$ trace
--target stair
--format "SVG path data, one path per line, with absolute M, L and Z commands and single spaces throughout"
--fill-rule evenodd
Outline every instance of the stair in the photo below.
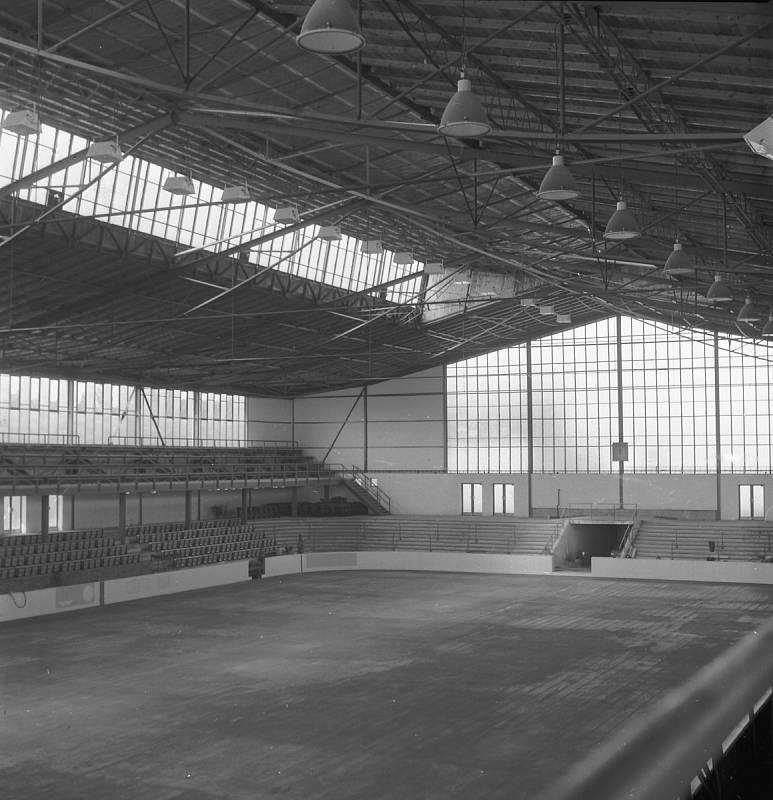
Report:
M 344 483 L 349 490 L 368 510 L 368 514 L 375 515 L 388 515 L 390 511 L 390 498 L 384 492 L 379 489 L 365 473 L 358 470 L 352 470 L 351 476 L 344 477 Z

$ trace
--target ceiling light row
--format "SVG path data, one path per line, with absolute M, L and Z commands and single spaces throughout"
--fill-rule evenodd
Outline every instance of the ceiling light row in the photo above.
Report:
M 722 305 L 733 301 L 734 297 L 729 287 L 720 274 L 716 274 L 713 282 L 706 293 L 706 297 L 709 302 L 716 305 Z M 754 301 L 751 294 L 747 293 L 744 304 L 739 311 L 736 321 L 741 323 L 750 324 L 763 321 L 763 314 L 761 308 Z M 762 337 L 773 337 L 773 308 L 771 308 L 770 315 L 761 332 Z

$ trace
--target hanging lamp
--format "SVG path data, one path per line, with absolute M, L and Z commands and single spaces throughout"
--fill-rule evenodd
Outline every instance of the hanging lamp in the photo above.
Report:
M 620 199 L 617 203 L 616 210 L 610 218 L 607 224 L 603 235 L 605 239 L 616 241 L 620 241 L 632 239 L 638 237 L 641 233 L 640 228 L 633 214 L 627 207 L 627 202 Z
M 171 175 L 166 178 L 162 188 L 173 195 L 184 196 L 195 194 L 196 191 L 194 183 L 190 176 L 176 175 Z
M 720 274 L 716 274 L 713 283 L 709 288 L 706 294 L 706 299 L 713 303 L 722 303 L 733 301 L 733 296 L 728 285 L 722 279 Z M 723 194 L 722 199 L 723 233 L 723 266 L 726 271 L 728 268 L 728 253 L 727 230 L 727 205 L 725 196 Z
M 676 178 L 674 184 L 676 223 L 676 233 L 673 248 L 666 261 L 664 267 L 665 276 L 668 278 L 690 274 L 694 271 L 692 261 L 683 249 L 679 237 L 679 221 L 681 209 L 679 198 L 679 161 L 675 159 Z
M 40 133 L 41 129 L 41 125 L 38 113 L 34 108 L 22 109 L 8 113 L 2 124 L 2 128 L 10 131 L 21 137 L 24 137 Z
M 567 200 L 576 198 L 580 195 L 576 183 L 563 158 L 557 145 L 551 168 L 545 175 L 537 192 L 537 196 L 544 200 Z M 564 28 L 562 11 L 561 22 L 559 27 L 558 52 L 559 94 L 558 98 L 559 106 L 559 137 L 563 138 L 565 131 L 565 80 L 564 57 Z
M 89 146 L 87 153 L 88 158 L 104 163 L 119 164 L 123 158 L 123 154 L 117 138 L 113 140 L 95 141 Z
M 476 138 L 487 135 L 491 130 L 491 126 L 487 120 L 485 111 L 479 98 L 472 91 L 471 81 L 464 77 L 463 70 L 457 84 L 457 91 L 450 99 L 444 111 L 437 129 L 440 134 L 457 138 Z
M 684 275 L 692 273 L 694 268 L 691 259 L 683 249 L 677 237 L 674 243 L 672 252 L 669 255 L 664 266 L 664 272 L 667 278 Z
M 367 44 L 354 11 L 347 0 L 315 0 L 305 17 L 300 32 L 296 38 L 296 45 L 310 52 L 328 55 L 342 55 L 356 52 Z
M 539 198 L 545 200 L 565 200 L 577 198 L 579 194 L 576 183 L 569 169 L 564 163 L 563 156 L 557 151 L 553 158 L 552 166 L 545 175 L 537 192 Z
M 249 190 L 246 185 L 242 186 L 236 185 L 231 186 L 226 186 L 223 190 L 221 197 L 221 202 L 228 204 L 236 204 L 248 202 L 252 199 Z
M 713 303 L 721 303 L 730 302 L 733 300 L 733 296 L 728 286 L 719 274 L 714 277 L 714 281 L 707 291 L 706 296 L 707 300 Z
M 762 315 L 759 309 L 754 303 L 751 295 L 747 294 L 745 302 L 737 317 L 737 322 L 751 323 L 761 321 Z

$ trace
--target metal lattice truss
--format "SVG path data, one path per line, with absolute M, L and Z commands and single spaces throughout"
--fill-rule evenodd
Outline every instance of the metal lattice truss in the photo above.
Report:
M 52 154 L 48 164 L 27 156 L 20 138 L 0 184 L 0 342 L 3 371 L 251 394 L 287 396 L 365 384 L 415 372 L 618 313 L 758 337 L 760 328 L 735 322 L 747 293 L 767 312 L 773 301 L 773 162 L 751 152 L 742 136 L 772 113 L 773 17 L 767 3 L 597 3 L 363 0 L 359 5 L 367 45 L 357 56 L 323 57 L 303 51 L 293 41 L 310 3 L 221 0 L 102 0 L 91 2 L 9 0 L 0 7 L 0 106 L 6 110 L 35 107 L 43 123 L 89 141 L 116 140 L 129 155 L 214 187 L 244 186 L 255 201 L 272 208 L 297 206 L 300 220 L 280 230 L 248 229 L 183 254 L 178 237 L 138 228 L 109 216 L 70 210 L 101 178 L 93 169 L 51 195 L 52 180 L 87 160 L 86 146 Z M 366 272 L 352 286 L 293 270 L 265 253 L 271 242 L 296 230 L 308 251 L 320 225 L 339 225 L 349 237 L 381 240 L 389 253 L 409 252 L 414 262 L 400 272 Z M 445 139 L 435 129 L 463 66 L 486 109 L 493 132 L 480 140 Z M 534 195 L 559 146 L 582 192 L 576 200 L 550 203 Z M 642 236 L 625 243 L 607 243 L 601 235 L 619 197 L 625 198 L 642 226 Z M 677 235 L 694 262 L 694 274 L 668 279 L 662 268 Z M 726 277 L 737 300 L 719 309 L 704 297 L 717 272 Z M 444 274 L 427 277 L 420 268 L 426 262 L 443 262 Z M 139 197 L 125 201 L 137 218 L 143 201 Z

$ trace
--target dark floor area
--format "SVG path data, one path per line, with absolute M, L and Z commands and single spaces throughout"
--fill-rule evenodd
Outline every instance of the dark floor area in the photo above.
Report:
M 758 586 L 606 581 L 577 576 L 486 576 L 412 573 L 326 573 L 259 581 L 0 625 L 0 782 L 3 797 L 19 800 L 109 800 L 242 800 L 258 798 L 393 800 L 468 798 L 530 798 L 629 719 L 773 614 L 773 588 Z

